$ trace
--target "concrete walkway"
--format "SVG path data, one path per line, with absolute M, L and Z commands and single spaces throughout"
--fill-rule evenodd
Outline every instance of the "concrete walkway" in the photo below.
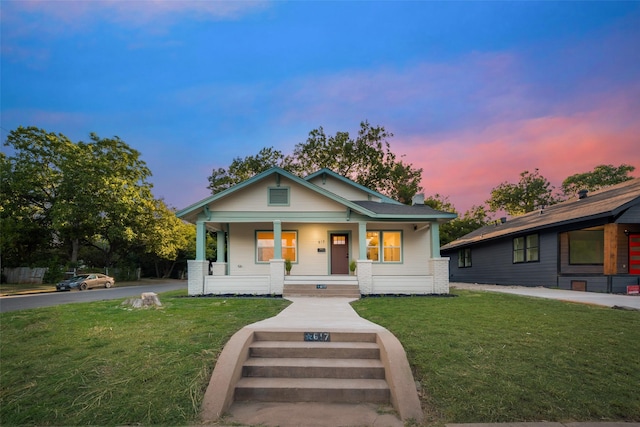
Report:
M 234 402 L 218 425 L 250 425 L 290 427 L 307 426 L 355 426 L 400 427 L 405 425 L 399 418 L 391 405 L 385 406 L 373 404 L 290 403 L 240 402 Z M 350 305 L 356 299 L 344 298 L 297 297 L 291 297 L 292 304 L 276 316 L 247 326 L 243 329 L 255 331 L 304 331 L 355 332 L 373 332 L 381 334 L 390 334 L 390 332 L 381 326 L 360 317 Z M 204 408 L 208 402 L 203 402 Z M 413 388 L 415 386 L 411 377 Z
M 449 284 L 451 288 L 477 290 L 481 290 L 504 293 L 541 298 L 554 299 L 563 301 L 597 305 L 609 307 L 616 307 L 640 310 L 640 296 L 587 292 L 553 289 L 540 287 L 509 286 L 460 283 L 452 283 Z

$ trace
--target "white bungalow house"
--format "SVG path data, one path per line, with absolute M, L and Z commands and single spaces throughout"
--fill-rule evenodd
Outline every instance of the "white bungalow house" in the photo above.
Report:
M 363 294 L 445 294 L 449 292 L 449 259 L 440 257 L 439 225 L 454 218 L 455 214 L 437 211 L 427 206 L 420 200 L 412 206 L 405 205 L 326 169 L 321 170 L 303 179 L 280 168 L 274 167 L 222 192 L 217 193 L 178 212 L 176 216 L 197 225 L 196 259 L 188 261 L 188 295 L 225 294 L 281 295 L 297 285 L 310 284 L 322 288 L 329 284 L 353 284 Z M 217 260 L 205 260 L 206 232 L 217 233 Z M 292 263 L 291 276 L 285 273 L 285 259 Z M 354 275 L 349 273 L 351 260 L 357 265 Z

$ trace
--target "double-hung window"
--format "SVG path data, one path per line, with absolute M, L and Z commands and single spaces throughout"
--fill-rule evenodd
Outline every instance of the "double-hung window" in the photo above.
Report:
M 367 259 L 377 262 L 396 263 L 402 262 L 402 235 L 400 231 L 368 231 L 366 235 L 367 247 Z
M 472 266 L 471 261 L 471 248 L 463 248 L 465 249 L 460 249 L 458 253 L 458 267 L 461 268 L 471 267 Z
M 266 263 L 274 258 L 274 235 L 273 231 L 258 231 L 256 234 L 256 248 L 257 252 L 256 257 L 258 263 Z M 297 232 L 293 231 L 282 231 L 282 259 L 287 259 L 293 262 L 297 262 Z
M 530 234 L 530 235 L 518 237 L 513 239 L 513 263 L 518 263 L 535 262 L 539 261 L 539 238 L 538 234 Z

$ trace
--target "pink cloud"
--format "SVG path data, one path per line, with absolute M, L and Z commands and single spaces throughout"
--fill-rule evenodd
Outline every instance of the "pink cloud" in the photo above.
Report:
M 526 170 L 532 172 L 536 169 L 558 189 L 565 178 L 576 173 L 586 172 L 601 164 L 629 164 L 637 167 L 634 176 L 640 176 L 640 152 L 638 148 L 640 127 L 638 102 L 640 91 L 632 90 L 623 95 L 615 94 L 602 99 L 592 111 L 488 124 L 484 129 L 474 128 L 450 132 L 442 136 L 418 135 L 394 141 L 394 150 L 407 154 L 408 159 L 420 159 L 413 161 L 414 166 L 423 168 L 423 186 L 427 195 L 438 193 L 448 197 L 461 214 L 473 205 L 479 205 L 489 198 L 491 189 L 505 181 L 514 183 L 519 180 L 519 174 Z
M 90 27 L 95 21 L 104 20 L 132 26 L 146 26 L 152 24 L 155 32 L 159 24 L 169 25 L 177 18 L 185 16 L 202 20 L 236 19 L 244 14 L 262 10 L 268 7 L 269 3 L 263 0 L 249 1 L 207 1 L 187 0 L 183 1 L 145 0 L 130 1 L 126 0 L 86 0 L 64 1 L 40 0 L 25 0 L 17 2 L 11 2 L 3 6 L 3 23 L 8 20 L 12 21 L 19 20 L 21 24 L 34 21 L 24 14 L 46 18 L 38 23 L 38 31 L 48 30 L 48 32 L 66 32 L 70 30 Z M 60 28 L 60 23 L 66 24 Z

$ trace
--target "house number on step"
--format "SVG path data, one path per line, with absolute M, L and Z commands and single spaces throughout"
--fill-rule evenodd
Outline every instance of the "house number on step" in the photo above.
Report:
M 329 342 L 330 340 L 330 333 L 328 332 L 305 332 L 304 335 L 304 341 L 314 341 Z

